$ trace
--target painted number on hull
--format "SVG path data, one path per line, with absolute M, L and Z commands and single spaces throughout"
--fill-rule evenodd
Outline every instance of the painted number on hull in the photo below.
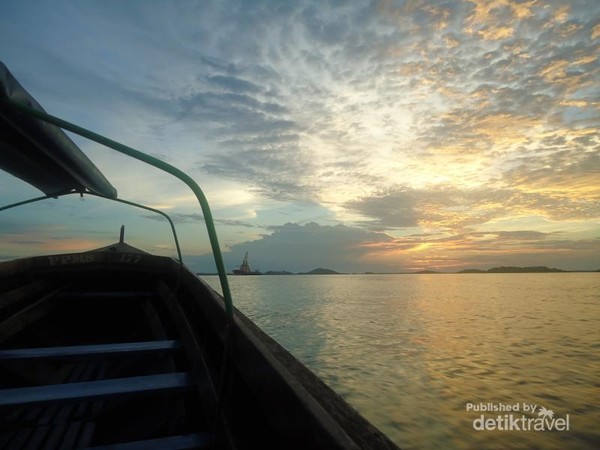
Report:
M 127 254 L 122 254 L 120 258 L 119 262 L 131 264 L 136 264 L 140 262 L 143 258 L 143 256 L 141 255 Z

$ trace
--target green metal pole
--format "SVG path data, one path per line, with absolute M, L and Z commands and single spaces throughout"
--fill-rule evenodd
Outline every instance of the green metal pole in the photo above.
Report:
M 212 215 L 207 199 L 197 183 L 183 171 L 167 163 L 149 155 L 74 124 L 44 112 L 36 110 L 8 99 L 2 99 L 1 102 L 26 114 L 82 136 L 160 169 L 182 180 L 196 195 L 203 213 L 215 262 L 218 272 L 225 302 L 226 312 L 229 317 L 233 317 L 233 304 L 224 264 Z

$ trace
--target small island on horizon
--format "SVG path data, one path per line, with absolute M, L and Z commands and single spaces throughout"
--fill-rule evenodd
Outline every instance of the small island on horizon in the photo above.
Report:
M 600 269 L 594 270 L 566 270 L 544 266 L 528 266 L 524 267 L 512 266 L 500 266 L 484 270 L 475 268 L 463 269 L 459 271 L 450 271 L 424 270 L 408 272 L 355 272 L 349 273 L 336 271 L 331 269 L 319 267 L 307 272 L 298 272 L 296 273 L 285 270 L 270 271 L 262 272 L 253 272 L 252 275 L 340 275 L 357 274 L 366 275 L 403 274 L 407 275 L 414 274 L 483 274 L 506 273 L 593 273 L 600 272 Z M 202 272 L 197 272 L 196 275 L 217 275 L 216 273 Z
M 572 271 L 555 268 L 551 268 L 546 266 L 529 266 L 525 267 L 511 266 L 498 266 L 500 267 L 495 267 L 485 270 L 473 268 L 465 269 L 454 272 L 444 272 L 432 270 L 424 270 L 412 273 L 421 274 L 442 274 L 446 273 L 467 274 L 478 274 L 501 273 L 559 273 L 582 272 L 600 272 L 600 270 L 576 270 Z
M 513 273 L 557 273 L 580 272 L 600 272 L 600 269 L 594 270 L 566 270 L 544 266 L 528 266 L 524 267 L 516 266 L 501 266 L 493 267 L 487 270 L 475 268 L 470 268 L 453 271 L 443 271 L 432 269 L 424 269 L 416 271 L 376 272 L 371 271 L 346 273 L 327 268 L 318 267 L 307 272 L 299 272 L 295 273 L 287 270 L 270 270 L 262 273 L 259 269 L 252 270 L 249 263 L 248 252 L 246 252 L 241 264 L 229 273 L 231 275 L 240 275 L 244 276 L 251 275 L 325 275 L 370 274 L 468 274 Z M 214 275 L 217 273 L 197 273 L 197 275 Z
M 300 273 L 298 274 L 301 275 L 321 275 L 336 274 L 340 274 L 340 272 L 335 271 L 331 269 L 321 268 L 317 268 L 308 272 Z
M 271 270 L 263 273 L 254 273 L 257 275 L 322 275 L 343 274 L 331 269 L 323 268 L 319 267 L 312 270 L 308 272 L 301 272 L 295 273 L 285 270 L 279 270 L 275 271 Z
M 465 269 L 456 273 L 548 273 L 565 272 L 569 272 L 564 270 L 556 268 L 550 268 L 546 266 L 517 267 L 513 266 L 502 266 L 496 267 L 486 270 L 472 269 Z

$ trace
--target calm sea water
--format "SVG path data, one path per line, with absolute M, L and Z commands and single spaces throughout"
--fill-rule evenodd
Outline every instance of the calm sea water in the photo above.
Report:
M 374 424 L 404 449 L 500 449 L 505 448 L 550 449 L 600 449 L 600 273 L 535 274 L 359 275 L 230 277 L 232 292 L 237 307 L 317 374 Z M 536 431 L 531 421 L 530 430 L 514 429 L 525 427 L 522 417 L 546 420 L 546 429 Z M 473 422 L 482 417 L 496 421 L 495 429 L 475 430 Z M 568 414 L 568 430 L 548 429 L 552 419 L 558 428 L 563 428 Z M 217 277 L 204 277 L 213 286 L 218 287 Z M 537 406 L 535 411 L 524 412 L 524 404 Z M 542 406 L 555 415 L 538 415 Z M 506 408 L 516 406 L 519 410 L 508 412 Z M 474 411 L 488 407 L 492 411 Z

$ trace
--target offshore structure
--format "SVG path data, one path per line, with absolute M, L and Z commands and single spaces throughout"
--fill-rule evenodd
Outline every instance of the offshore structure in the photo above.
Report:
M 238 275 L 261 275 L 260 271 L 252 271 L 248 262 L 248 252 L 246 252 L 243 260 L 241 265 L 237 267 L 237 268 L 233 270 L 233 274 Z

